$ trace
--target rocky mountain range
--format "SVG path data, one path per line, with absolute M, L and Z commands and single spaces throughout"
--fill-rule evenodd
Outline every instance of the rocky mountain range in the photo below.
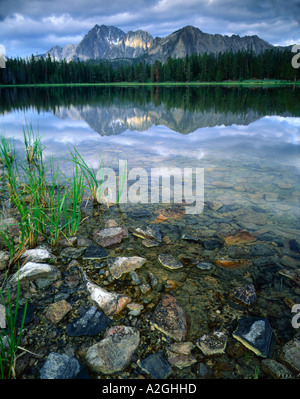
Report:
M 153 38 L 151 34 L 142 30 L 124 32 L 120 29 L 113 26 L 100 25 L 95 25 L 77 45 L 69 44 L 63 47 L 57 46 L 50 49 L 44 56 L 50 55 L 53 59 L 58 60 L 66 59 L 66 61 L 76 60 L 101 59 L 107 60 L 120 59 L 137 59 L 141 58 L 149 63 L 153 63 L 156 59 L 164 63 L 169 56 L 173 58 L 181 58 L 196 53 L 217 53 L 229 51 L 236 52 L 240 50 L 253 51 L 257 54 L 269 49 L 275 48 L 274 46 L 255 35 L 241 37 L 237 35 L 225 36 L 218 34 L 212 34 L 204 33 L 196 27 L 191 26 L 187 26 L 174 32 L 166 37 L 157 37 Z

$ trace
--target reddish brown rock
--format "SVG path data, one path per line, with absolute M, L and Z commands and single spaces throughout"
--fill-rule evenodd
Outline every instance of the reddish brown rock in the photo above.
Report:
M 64 299 L 60 301 L 52 304 L 47 307 L 45 313 L 45 317 L 53 323 L 55 324 L 62 320 L 65 315 L 71 310 L 71 305 L 67 302 Z
M 227 259 L 220 259 L 218 260 L 214 260 L 214 262 L 217 266 L 228 269 L 238 269 L 246 267 L 250 265 L 252 261 L 248 260 L 238 259 L 237 260 Z
M 225 236 L 224 239 L 227 245 L 232 245 L 239 244 L 248 243 L 256 241 L 256 237 L 254 236 L 246 230 L 243 229 L 243 230 L 236 232 L 232 235 Z
M 107 247 L 121 242 L 123 239 L 128 237 L 128 232 L 126 228 L 124 227 L 108 227 L 106 228 L 101 230 L 97 230 L 93 232 L 93 237 L 97 244 L 103 247 Z
M 158 304 L 156 308 L 151 317 L 151 322 L 154 327 L 161 331 L 165 334 L 178 341 L 183 341 L 187 332 L 187 322 L 185 313 L 183 309 L 176 299 L 173 296 L 166 294 Z

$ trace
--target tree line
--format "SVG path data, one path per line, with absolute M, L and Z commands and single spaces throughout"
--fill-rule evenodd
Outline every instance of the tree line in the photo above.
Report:
M 294 81 L 300 79 L 300 68 L 296 69 L 291 66 L 292 52 L 273 49 L 257 55 L 253 52 L 240 51 L 236 53 L 230 52 L 215 54 L 196 54 L 176 59 L 170 57 L 163 63 L 159 61 L 149 64 L 146 59 L 136 60 L 118 60 L 110 61 L 106 60 L 72 61 L 58 61 L 51 59 L 50 54 L 45 58 L 32 56 L 28 59 L 14 58 L 7 59 L 6 68 L 0 69 L 0 84 L 42 84 L 65 83 L 97 83 L 150 82 L 154 83 L 167 82 L 188 82 L 199 81 L 208 82 L 233 80 L 238 81 L 250 79 L 269 79 Z
M 126 109 L 132 107 L 138 107 L 146 112 L 154 106 L 162 106 L 169 110 L 179 109 L 193 113 L 203 113 L 213 111 L 218 113 L 246 114 L 251 112 L 261 115 L 279 115 L 300 116 L 299 101 L 299 90 L 295 90 L 292 86 L 279 87 L 279 86 L 253 88 L 236 86 L 232 87 L 228 86 L 164 86 L 153 85 L 139 87 L 131 86 L 127 87 L 113 86 L 67 86 L 51 87 L 53 86 L 16 88 L 12 87 L 0 88 L 0 115 L 15 110 L 25 112 L 34 108 L 38 113 L 51 111 L 54 115 L 64 107 L 74 106 L 79 109 L 87 106 L 93 108 L 108 108 L 112 106 Z

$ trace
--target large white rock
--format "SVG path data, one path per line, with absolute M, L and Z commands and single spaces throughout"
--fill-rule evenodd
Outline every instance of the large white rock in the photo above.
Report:
M 107 316 L 119 313 L 130 301 L 131 303 L 131 298 L 127 296 L 108 291 L 94 283 L 90 280 L 82 268 L 80 268 L 81 274 L 87 290 L 90 295 L 90 299 L 92 303 L 105 313 Z
M 48 261 L 54 257 L 49 251 L 45 249 L 36 248 L 34 249 L 30 249 L 25 251 L 23 255 L 22 254 L 21 259 L 26 259 L 28 263 L 29 262 L 34 262 L 38 263 L 40 262 L 42 263 Z
M 30 281 L 40 279 L 45 279 L 56 280 L 62 276 L 59 270 L 56 266 L 43 263 L 28 262 L 22 267 L 11 277 L 9 281 L 11 284 L 15 284 L 19 281 L 21 283 L 26 281 Z

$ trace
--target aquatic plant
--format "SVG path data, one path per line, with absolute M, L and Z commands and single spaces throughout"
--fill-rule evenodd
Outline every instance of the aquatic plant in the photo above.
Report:
M 17 358 L 16 353 L 19 348 L 19 345 L 23 331 L 27 308 L 27 300 L 26 300 L 21 321 L 20 327 L 17 329 L 17 318 L 19 307 L 20 290 L 19 281 L 18 282 L 14 308 L 13 308 L 9 285 L 8 282 L 6 290 L 7 302 L 5 302 L 4 295 L 0 289 L 0 296 L 5 310 L 6 322 L 6 328 L 0 328 L 0 379 L 6 379 L 15 378 L 15 365 Z
M 57 245 L 60 236 L 75 235 L 82 220 L 81 205 L 85 189 L 84 179 L 89 177 L 89 181 L 97 182 L 96 178 L 92 179 L 93 175 L 82 157 L 76 152 L 81 165 L 73 158 L 75 167 L 72 179 L 66 179 L 51 159 L 46 163 L 43 156 L 44 147 L 42 146 L 40 136 L 33 133 L 32 125 L 23 128 L 25 151 L 25 160 L 17 158 L 13 144 L 5 137 L 0 137 L 0 155 L 4 169 L 4 178 L 7 183 L 9 200 L 19 214 L 19 223 L 21 234 L 20 244 L 17 249 L 13 242 L 6 232 L 1 233 L 13 260 L 17 252 L 26 244 L 34 248 L 42 237 L 49 239 L 51 245 Z

